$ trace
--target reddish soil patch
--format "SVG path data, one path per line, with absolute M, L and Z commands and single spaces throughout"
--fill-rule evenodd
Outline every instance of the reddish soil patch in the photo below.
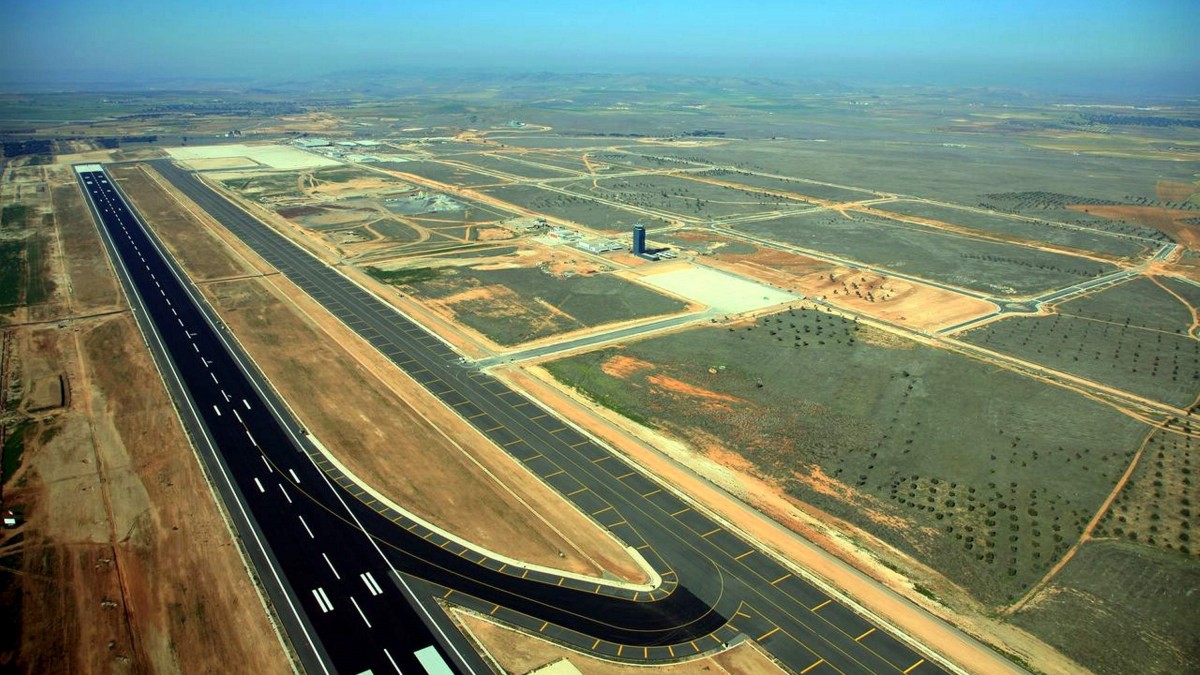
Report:
M 1200 249 L 1200 227 L 1183 221 L 1198 217 L 1198 213 L 1194 211 L 1161 207 L 1124 205 L 1069 205 L 1070 209 L 1111 219 L 1132 222 L 1155 229 L 1167 235 L 1184 246 L 1194 250 Z
M 609 376 L 621 379 L 627 379 L 633 375 L 644 370 L 653 369 L 653 364 L 627 356 L 618 354 L 610 358 L 601 366 L 601 370 Z
M 1200 188 L 1196 184 L 1162 180 L 1157 182 L 1156 189 L 1156 195 L 1160 201 L 1167 202 L 1184 202 L 1188 200 L 1194 192 L 1200 191 Z
M 735 397 L 698 387 L 669 376 L 660 374 L 650 376 L 646 379 L 651 383 L 670 393 L 716 402 L 731 403 L 737 403 L 743 401 Z

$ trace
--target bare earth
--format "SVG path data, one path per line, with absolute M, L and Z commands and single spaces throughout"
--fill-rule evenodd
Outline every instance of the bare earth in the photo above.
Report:
M 597 577 L 607 574 L 638 583 L 648 578 L 619 543 L 441 404 L 280 274 L 201 284 L 202 291 L 304 424 L 352 473 L 399 505 L 477 545 L 523 561 Z M 262 269 L 266 265 L 245 247 L 231 248 L 233 238 L 220 239 L 187 218 L 176 216 L 154 221 L 155 227 L 188 273 L 203 279 L 219 267 L 223 272 Z M 143 202 L 157 203 L 164 194 L 156 182 L 123 184 L 140 210 Z M 183 211 L 176 201 L 172 211 Z
M 68 170 L 58 172 L 49 188 L 56 208 L 55 221 L 66 247 L 67 261 L 51 305 L 76 318 L 105 309 L 101 316 L 13 329 L 15 370 L 28 382 L 63 375 L 67 384 L 66 407 L 44 412 L 27 438 L 23 465 L 5 491 L 6 504 L 24 504 L 28 521 L 2 538 L 5 553 L 22 552 L 23 567 L 13 582 L 22 586 L 21 641 L 15 663 L 18 671 L 42 673 L 226 672 L 229 662 L 254 672 L 283 673 L 293 667 L 266 613 L 164 388 L 113 280 L 96 232 Z M 14 547 L 10 542 L 19 532 L 25 539 Z
M 539 638 L 500 625 L 476 615 L 455 610 L 452 616 L 486 651 L 505 673 L 521 675 L 566 658 L 580 672 L 590 675 L 629 675 L 648 672 L 647 667 L 620 664 L 576 653 Z M 693 660 L 678 664 L 653 668 L 654 675 L 682 675 L 701 672 L 726 673 L 730 675 L 761 675 L 786 672 L 752 642 L 748 641 L 714 656 Z

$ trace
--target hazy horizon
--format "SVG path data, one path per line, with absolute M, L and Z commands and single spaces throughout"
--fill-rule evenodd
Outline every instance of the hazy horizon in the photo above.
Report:
M 0 0 L 6 20 L 0 34 L 7 46 L 0 68 L 0 81 L 34 88 L 208 80 L 253 82 L 314 79 L 344 70 L 577 72 L 762 77 L 873 84 L 1011 88 L 1057 93 L 1193 95 L 1200 93 L 1200 44 L 1191 33 L 1200 22 L 1200 3 L 1178 0 L 1144 3 L 1117 1 L 1040 3 L 1021 0 L 977 7 L 972 3 L 928 2 L 912 8 L 879 1 L 803 6 L 785 2 L 726 3 L 669 1 L 645 5 L 459 1 L 413 5 L 372 1 L 335 9 L 313 1 L 278 2 L 270 0 L 245 6 L 225 0 L 200 5 L 121 0 L 101 4 L 70 0 L 39 4 Z

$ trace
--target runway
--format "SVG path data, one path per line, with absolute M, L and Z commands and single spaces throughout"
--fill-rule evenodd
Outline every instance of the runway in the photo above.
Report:
M 384 578 L 388 567 L 429 581 L 446 601 L 476 609 L 599 655 L 629 661 L 674 660 L 713 649 L 748 635 L 794 670 L 812 672 L 924 673 L 941 672 L 927 657 L 749 544 L 605 448 L 489 375 L 460 365 L 456 353 L 432 335 L 170 163 L 154 162 L 154 167 L 193 200 L 429 390 L 600 524 L 640 551 L 665 580 L 661 588 L 646 594 L 544 574 L 527 576 L 436 537 L 417 536 L 402 521 L 338 488 L 311 494 L 313 503 L 335 514 L 329 504 L 344 503 L 340 527 L 379 551 L 353 554 L 379 558 Z M 252 497 L 259 485 L 251 478 L 239 478 L 241 492 Z M 313 451 L 293 432 L 293 446 L 283 454 Z M 308 461 L 312 484 L 328 477 Z M 293 558 L 292 541 L 283 540 L 281 558 Z M 317 598 L 304 609 L 328 614 Z M 287 525 L 272 521 L 263 531 Z

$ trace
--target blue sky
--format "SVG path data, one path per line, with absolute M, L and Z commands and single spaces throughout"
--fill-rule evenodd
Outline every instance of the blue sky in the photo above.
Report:
M 763 75 L 891 82 L 1011 86 L 1029 78 L 1087 78 L 1117 81 L 1150 79 L 1176 83 L 1181 93 L 1197 93 L 1200 68 L 1200 3 L 1195 0 L 1057 0 L 804 2 L 683 0 L 632 2 L 477 1 L 455 0 L 344 2 L 290 1 L 0 0 L 0 76 L 60 77 L 72 73 L 90 77 L 303 77 L 342 69 L 452 67 L 566 71 Z

